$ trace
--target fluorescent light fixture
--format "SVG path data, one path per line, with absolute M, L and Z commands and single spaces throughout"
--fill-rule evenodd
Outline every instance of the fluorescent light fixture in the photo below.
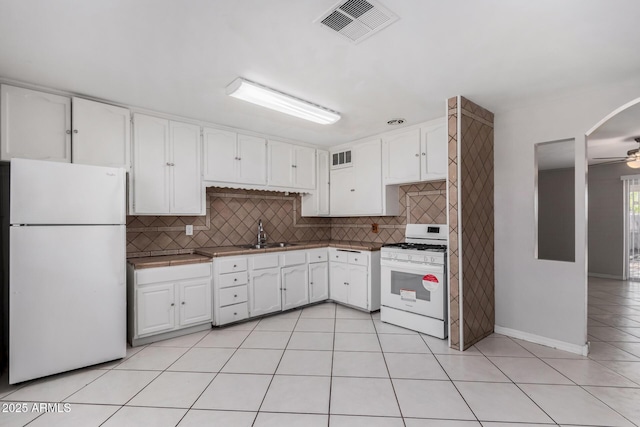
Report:
M 236 78 L 227 88 L 227 95 L 287 114 L 321 124 L 332 124 L 336 122 L 340 119 L 340 114 L 336 112 L 258 84 L 241 78 Z

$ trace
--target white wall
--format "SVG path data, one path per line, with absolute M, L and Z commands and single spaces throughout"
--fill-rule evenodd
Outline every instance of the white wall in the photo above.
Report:
M 586 339 L 586 270 L 585 133 L 616 108 L 640 96 L 640 79 L 615 84 L 603 85 L 553 99 L 503 111 L 495 111 L 495 212 L 496 330 L 569 349 L 576 351 L 584 346 Z M 576 152 L 576 203 L 576 263 L 536 260 L 534 255 L 534 143 L 575 138 Z

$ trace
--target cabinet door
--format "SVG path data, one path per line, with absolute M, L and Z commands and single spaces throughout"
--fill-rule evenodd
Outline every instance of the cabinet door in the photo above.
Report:
M 158 284 L 139 287 L 136 292 L 136 307 L 137 335 L 139 336 L 171 330 L 175 328 L 175 297 L 174 284 Z
M 309 264 L 309 302 L 311 303 L 325 300 L 329 298 L 329 290 L 328 286 L 329 282 L 329 277 L 328 273 L 329 269 L 327 261 L 322 263 Z
M 329 201 L 330 184 L 329 179 L 329 152 L 325 151 L 317 151 L 317 189 L 316 193 L 317 213 L 319 215 L 328 215 L 330 210 Z
M 415 182 L 420 180 L 420 129 L 415 129 L 410 131 L 405 132 L 384 138 L 382 143 L 384 182 L 390 184 Z
M 369 215 L 382 213 L 382 185 L 381 146 L 380 140 L 373 140 L 354 146 L 352 150 L 355 188 L 352 200 L 355 209 L 354 213 Z
M 330 298 L 335 301 L 346 303 L 348 303 L 348 272 L 349 274 L 348 264 L 343 263 L 329 262 L 329 270 Z
M 354 203 L 355 186 L 353 166 L 347 168 L 331 170 L 330 201 L 330 209 L 331 215 L 344 215 L 353 214 L 356 207 Z
M 316 189 L 316 150 L 312 148 L 298 146 L 294 148 L 294 155 L 295 161 L 294 165 L 295 180 L 294 184 L 296 188 L 312 189 Z
M 249 296 L 250 316 L 257 316 L 281 310 L 280 268 L 272 268 L 270 269 L 264 269 L 250 272 L 249 291 Z
M 168 157 L 169 147 L 169 120 L 162 119 L 141 114 L 134 114 L 134 138 L 133 142 L 134 152 L 133 185 L 133 214 L 156 214 L 169 213 L 170 208 L 169 197 L 169 175 L 168 168 L 170 168 Z
M 445 179 L 447 174 L 448 160 L 447 137 L 445 124 L 443 124 L 423 129 L 422 137 L 421 156 L 421 172 L 422 180 L 439 179 Z
M 234 182 L 236 179 L 236 171 L 239 165 L 237 150 L 236 133 L 227 131 L 210 128 L 204 128 L 203 133 L 204 157 L 204 179 L 212 181 Z
M 72 114 L 73 122 L 72 162 L 76 163 L 115 167 L 124 167 L 130 171 L 130 111 L 125 108 L 74 97 Z
M 294 183 L 294 153 L 293 146 L 287 143 L 275 141 L 268 141 L 268 185 L 272 186 L 293 187 Z
M 308 269 L 306 264 L 284 268 L 281 270 L 282 290 L 282 310 L 286 310 L 310 303 L 309 302 Z
M 349 265 L 349 278 L 347 282 L 349 283 L 348 288 L 349 293 L 348 298 L 348 304 L 365 309 L 368 309 L 368 268 L 363 266 Z
M 262 138 L 238 134 L 238 151 L 239 165 L 237 181 L 241 183 L 266 185 L 267 181 L 267 155 L 266 140 Z
M 187 326 L 212 320 L 212 305 L 211 290 L 212 286 L 210 278 L 206 278 L 185 282 L 178 284 L 179 323 L 180 326 Z
M 8 161 L 14 157 L 65 162 L 71 162 L 71 102 L 70 98 L 1 84 L 0 95 L 1 102 L 0 109 L 0 160 Z
M 170 149 L 169 164 L 171 197 L 170 210 L 171 214 L 203 214 L 203 204 L 204 190 L 201 179 L 200 132 L 200 126 L 172 121 L 170 121 Z

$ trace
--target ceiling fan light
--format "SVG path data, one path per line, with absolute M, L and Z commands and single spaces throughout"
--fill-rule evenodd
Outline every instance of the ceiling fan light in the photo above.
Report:
M 228 95 L 251 103 L 300 118 L 321 124 L 332 124 L 336 122 L 340 119 L 340 114 L 336 112 L 300 99 L 247 80 L 240 78 L 236 78 L 227 88 Z
M 627 162 L 627 166 L 631 168 L 636 169 L 640 168 L 640 159 L 635 159 L 631 161 L 629 161 Z

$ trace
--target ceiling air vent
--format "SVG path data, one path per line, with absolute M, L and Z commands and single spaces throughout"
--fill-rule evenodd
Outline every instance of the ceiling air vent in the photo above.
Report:
M 376 2 L 371 0 L 347 0 L 339 3 L 326 12 L 319 18 L 315 22 L 320 24 L 323 27 L 346 38 L 352 42 L 357 43 L 365 39 L 378 32 L 392 23 L 398 20 L 397 16 Z

